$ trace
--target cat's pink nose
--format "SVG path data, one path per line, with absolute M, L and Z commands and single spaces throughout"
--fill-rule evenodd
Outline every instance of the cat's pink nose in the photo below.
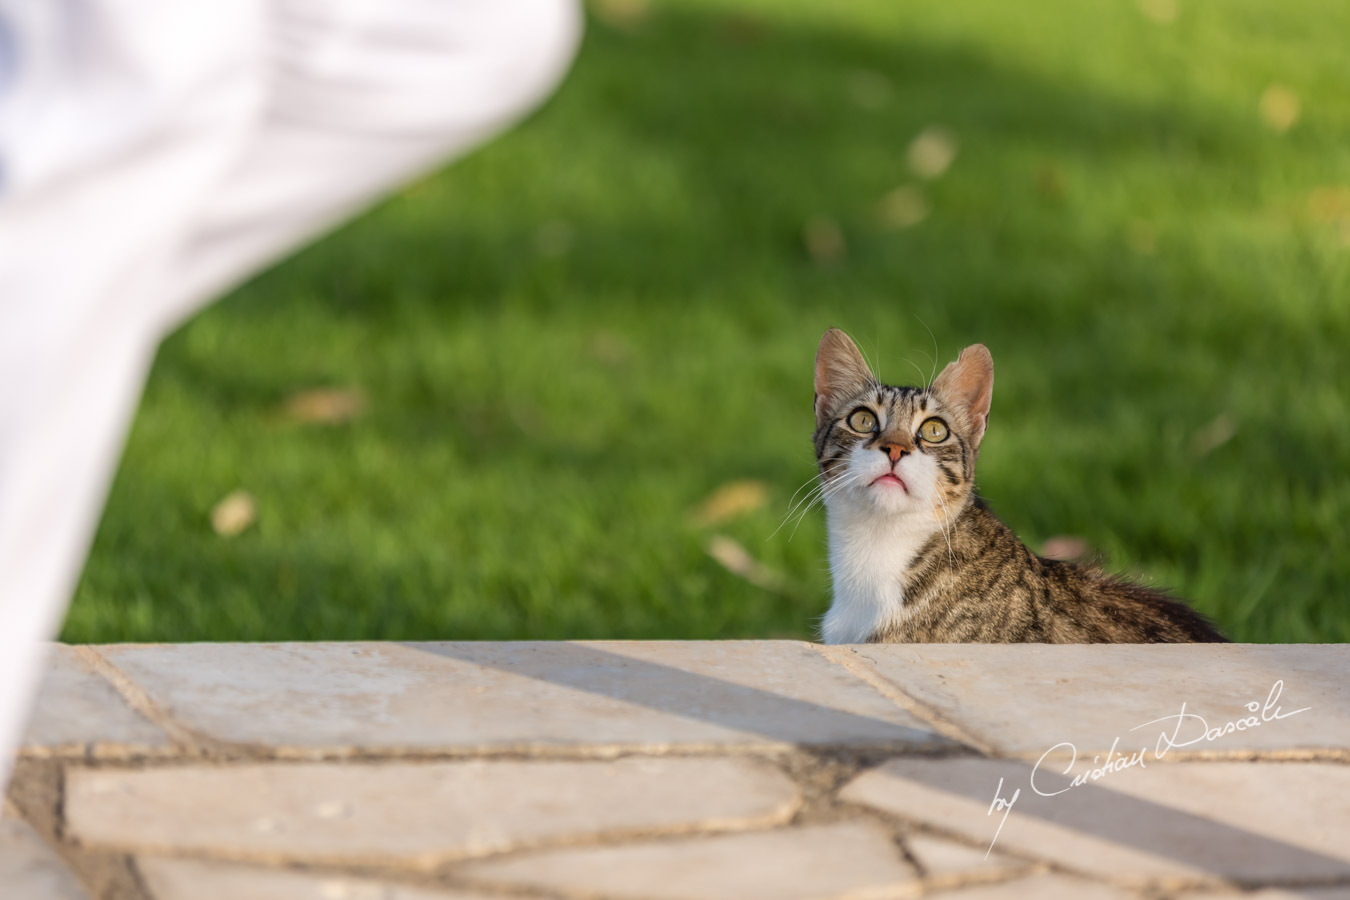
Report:
M 912 448 L 896 443 L 882 443 L 879 448 L 882 452 L 887 454 L 893 464 L 906 454 L 910 452 Z

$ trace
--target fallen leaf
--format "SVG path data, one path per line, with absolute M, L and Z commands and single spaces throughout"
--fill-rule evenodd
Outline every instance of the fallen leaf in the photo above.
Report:
M 510 420 L 522 434 L 531 439 L 538 440 L 544 439 L 547 434 L 547 419 L 542 408 L 525 400 L 520 400 L 507 405 L 506 409 Z
M 828 263 L 835 262 L 843 258 L 847 249 L 843 233 L 837 222 L 830 218 L 821 216 L 813 218 L 806 223 L 803 230 L 803 239 L 807 252 L 813 260 L 819 263 Z
M 1170 24 L 1176 21 L 1179 11 L 1179 6 L 1177 0 L 1138 0 L 1138 8 L 1145 17 L 1157 24 Z
M 692 514 L 693 523 L 702 527 L 717 525 L 762 508 L 767 502 L 769 492 L 766 484 L 762 481 L 746 479 L 729 482 L 714 490 L 699 506 Z
M 957 139 L 951 131 L 941 126 L 934 125 L 924 129 L 909 145 L 907 156 L 909 166 L 916 176 L 929 180 L 938 178 L 946 172 L 955 158 L 958 148 Z
M 1259 110 L 1262 119 L 1271 130 L 1277 133 L 1283 133 L 1289 130 L 1297 121 L 1300 115 L 1301 107 L 1299 97 L 1291 88 L 1278 84 L 1272 84 L 1262 93 L 1259 103 Z
M 743 546 L 733 539 L 725 535 L 719 534 L 711 537 L 707 545 L 708 554 L 730 572 L 763 589 L 781 593 L 786 591 L 786 581 L 782 576 L 755 560 Z
M 878 109 L 883 107 L 890 101 L 893 91 L 892 84 L 886 76 L 873 70 L 856 70 L 848 76 L 847 86 L 850 97 L 857 106 L 867 109 Z
M 220 500 L 211 510 L 210 519 L 214 532 L 221 537 L 234 537 L 249 527 L 257 518 L 256 502 L 249 492 L 236 489 Z
M 1142 220 L 1135 220 L 1129 223 L 1127 234 L 1127 241 L 1130 248 L 1137 256 L 1151 256 L 1156 253 L 1157 245 L 1157 236 L 1156 231 L 1150 223 Z
M 1336 229 L 1343 244 L 1350 247 L 1350 186 L 1340 185 L 1316 187 L 1310 194 L 1308 200 L 1309 213 L 1315 221 L 1332 226 Z
M 589 8 L 593 15 L 604 24 L 623 30 L 634 31 L 646 22 L 652 11 L 648 0 L 590 0 Z
M 364 393 L 360 389 L 344 388 L 319 388 L 292 393 L 285 402 L 284 415 L 291 421 L 308 424 L 339 424 L 353 420 L 365 412 L 367 405 Z
M 1191 448 L 1194 455 L 1202 458 L 1227 443 L 1237 434 L 1237 422 L 1231 414 L 1223 412 L 1198 430 L 1192 440 Z
M 1065 179 L 1062 171 L 1059 166 L 1053 163 L 1046 163 L 1039 168 L 1036 176 L 1037 188 L 1040 194 L 1050 200 L 1059 200 L 1063 198 L 1066 192 Z
M 575 241 L 575 232 L 572 226 L 564 221 L 557 220 L 541 224 L 536 230 L 534 238 L 536 251 L 540 256 L 552 258 L 564 256 L 571 250 Z
M 1309 193 L 1308 204 L 1309 212 L 1314 219 L 1323 223 L 1334 223 L 1350 219 L 1350 186 L 1340 185 L 1329 185 L 1315 188 Z
M 738 44 L 750 44 L 758 42 L 764 38 L 769 30 L 762 18 L 749 14 L 738 13 L 726 17 L 720 24 L 720 33 L 723 38 L 730 42 Z
M 621 334 L 609 331 L 601 330 L 592 335 L 587 346 L 590 355 L 599 362 L 612 368 L 621 368 L 630 364 L 636 355 L 636 351 L 632 344 Z
M 915 185 L 904 185 L 889 192 L 881 199 L 878 209 L 878 218 L 882 225 L 891 229 L 906 229 L 921 223 L 929 215 L 929 206 L 921 189 Z
M 1040 554 L 1044 558 L 1073 562 L 1082 562 L 1090 558 L 1093 554 L 1093 550 L 1086 540 L 1080 537 L 1071 535 L 1056 535 L 1046 540 L 1042 546 Z

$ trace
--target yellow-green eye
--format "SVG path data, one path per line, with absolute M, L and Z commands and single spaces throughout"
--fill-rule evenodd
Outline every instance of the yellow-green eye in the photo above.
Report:
M 949 433 L 948 426 L 941 419 L 935 418 L 931 418 L 924 421 L 921 425 L 919 431 L 920 437 L 924 440 L 931 443 L 937 443 L 946 439 Z
M 860 433 L 871 433 L 877 430 L 877 421 L 875 415 L 870 411 L 864 408 L 859 408 L 850 413 L 847 419 L 847 424 L 850 429 Z

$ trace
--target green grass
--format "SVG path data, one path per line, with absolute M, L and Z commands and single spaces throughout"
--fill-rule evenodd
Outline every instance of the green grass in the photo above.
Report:
M 660 6 L 631 28 L 593 21 L 572 75 L 548 106 L 521 127 L 387 203 L 200 314 L 163 345 L 65 631 L 66 641 L 808 637 L 828 600 L 821 513 L 777 531 L 795 489 L 812 477 L 811 365 L 818 336 L 831 324 L 850 330 L 891 380 L 911 383 L 976 340 L 993 349 L 998 383 L 978 481 L 996 510 L 1033 546 L 1056 533 L 1082 535 L 1118 569 L 1175 589 L 1241 641 L 1349 641 L 1350 473 L 1350 202 L 1312 204 L 1315 189 L 1350 184 L 1349 6 L 1316 0 L 1181 2 L 1175 23 L 1155 24 L 1130 2 L 796 4 L 691 0 Z M 718 527 L 787 580 L 779 593 L 757 588 L 714 562 L 688 512 L 721 484 L 755 478 L 770 485 L 768 504 Z M 908 142 L 935 122 L 959 137 L 960 153 L 944 177 L 921 186 L 932 213 L 912 229 L 886 229 L 875 214 L 881 196 L 914 179 L 905 166 Z M 370 412 L 343 426 L 298 425 L 277 412 L 292 391 L 319 386 L 360 387 Z M 241 486 L 258 497 L 258 523 L 235 539 L 217 538 L 207 522 L 212 504 Z M 848 251 L 834 263 L 814 262 L 802 245 L 803 224 L 822 215 L 839 223 Z M 1277 81 L 1300 97 L 1301 117 L 1285 134 L 1264 127 L 1257 101 Z M 1194 435 L 1222 415 L 1237 427 L 1230 441 L 1201 456 Z

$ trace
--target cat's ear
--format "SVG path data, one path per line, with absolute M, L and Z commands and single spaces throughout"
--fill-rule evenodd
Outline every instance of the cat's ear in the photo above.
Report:
M 932 394 L 964 411 L 967 418 L 972 441 L 978 447 L 985 432 L 992 399 L 993 377 L 993 366 L 991 352 L 982 344 L 974 344 L 964 349 L 956 360 L 944 368 L 932 385 Z
M 842 330 L 831 328 L 823 336 L 819 345 L 815 363 L 814 387 L 815 391 L 814 409 L 816 421 L 818 426 L 828 419 L 835 405 L 862 392 L 876 383 L 875 377 L 854 342 Z

